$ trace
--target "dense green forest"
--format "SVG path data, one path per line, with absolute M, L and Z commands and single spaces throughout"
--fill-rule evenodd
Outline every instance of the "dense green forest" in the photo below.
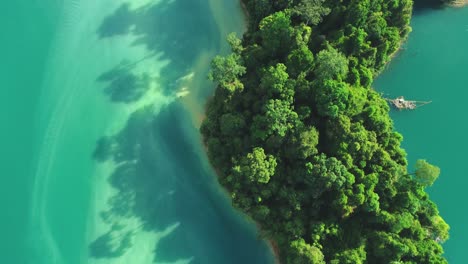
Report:
M 282 263 L 300 264 L 305 263 L 415 263 L 446 263 L 441 244 L 448 239 L 448 226 L 440 216 L 436 206 L 429 198 L 425 188 L 431 185 L 439 174 L 439 169 L 420 159 L 414 169 L 408 169 L 406 154 L 400 146 L 403 136 L 394 130 L 387 103 L 371 86 L 373 79 L 383 68 L 410 32 L 409 22 L 412 12 L 412 0 L 243 0 L 248 14 L 249 27 L 242 40 L 233 35 L 228 38 L 233 52 L 225 57 L 216 57 L 213 61 L 210 76 L 218 85 L 214 96 L 207 105 L 207 116 L 201 127 L 210 160 L 218 172 L 220 182 L 230 192 L 234 205 L 245 212 L 259 224 L 264 238 L 274 241 Z

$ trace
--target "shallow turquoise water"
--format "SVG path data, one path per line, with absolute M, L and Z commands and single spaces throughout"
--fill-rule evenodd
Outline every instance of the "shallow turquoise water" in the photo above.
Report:
M 210 60 L 214 55 L 227 50 L 224 38 L 231 31 L 242 31 L 243 23 L 240 8 L 236 0 L 158 0 L 101 0 L 31 1 L 19 0 L 2 3 L 0 10 L 0 22 L 4 27 L 0 44 L 1 69 L 0 80 L 0 147 L 0 170 L 3 176 L 0 193 L 0 204 L 4 208 L 1 220 L 1 263 L 204 263 L 272 263 L 272 256 L 265 242 L 259 239 L 254 225 L 233 210 L 218 184 L 205 156 L 197 128 L 203 113 L 203 104 L 213 88 L 206 78 Z
M 466 99 L 468 95 L 468 8 L 456 9 L 447 8 L 438 10 L 429 9 L 416 11 L 412 21 L 413 30 L 404 48 L 379 78 L 375 81 L 374 87 L 388 97 L 396 97 L 402 95 L 409 99 L 434 102 L 411 112 L 400 111 L 393 111 L 391 115 L 395 122 L 396 129 L 403 134 L 404 138 L 403 146 L 406 150 L 411 163 L 420 158 L 426 159 L 430 162 L 439 166 L 442 172 L 438 180 L 429 190 L 431 197 L 438 205 L 441 214 L 451 227 L 450 239 L 444 246 L 449 263 L 456 264 L 467 264 L 468 258 L 466 250 L 468 246 L 468 211 L 466 186 L 468 186 L 468 172 L 466 168 L 466 151 L 468 147 L 468 120 Z

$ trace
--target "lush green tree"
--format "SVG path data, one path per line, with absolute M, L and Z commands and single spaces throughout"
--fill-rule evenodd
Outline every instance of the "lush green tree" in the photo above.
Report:
M 429 231 L 432 235 L 433 239 L 437 242 L 444 242 L 448 240 L 449 236 L 449 231 L 450 227 L 449 226 L 439 215 L 436 215 L 431 218 L 431 227 Z
M 370 39 L 377 42 L 382 42 L 384 34 L 387 29 L 387 23 L 384 17 L 382 12 L 374 12 L 369 18 L 367 22 L 367 31 Z
M 260 23 L 259 27 L 260 31 L 259 32 L 262 39 L 262 43 L 263 47 L 268 54 L 272 56 L 282 57 L 287 54 L 289 50 L 292 43 L 293 32 L 293 28 L 291 26 L 291 20 L 289 12 L 285 11 L 281 11 L 273 14 L 269 16 L 264 18 Z
M 318 153 L 317 146 L 319 142 L 319 134 L 318 130 L 314 127 L 305 127 L 301 129 L 294 132 L 296 133 L 289 138 L 289 146 L 285 149 L 287 153 L 288 157 L 290 157 L 306 159 Z
M 289 77 L 285 64 L 280 63 L 275 66 L 270 66 L 265 72 L 261 80 L 260 87 L 264 89 L 265 93 L 271 98 L 276 96 L 277 98 L 284 94 L 285 94 L 286 86 Z
M 316 25 L 322 21 L 322 17 L 327 15 L 331 12 L 329 8 L 324 6 L 324 4 L 325 0 L 301 0 L 299 4 L 295 6 L 293 10 L 295 14 L 299 15 L 304 20 L 306 24 L 315 25 Z
M 240 159 L 239 164 L 233 168 L 233 172 L 237 175 L 241 175 L 247 178 L 252 182 L 256 182 L 265 184 L 269 182 L 270 177 L 274 175 L 277 164 L 276 159 L 271 155 L 266 155 L 263 149 L 264 148 L 256 147 L 249 153 L 244 157 Z
M 424 186 L 431 186 L 438 177 L 440 173 L 440 169 L 436 166 L 430 164 L 425 160 L 419 159 L 421 160 L 417 160 L 415 165 L 416 169 L 416 170 L 414 174 L 416 178 L 416 180 Z
M 291 264 L 306 264 L 310 263 L 317 264 L 325 264 L 323 253 L 317 248 L 308 244 L 302 239 L 299 239 L 292 242 L 290 246 L 290 253 L 286 263 Z
M 370 8 L 371 2 L 370 0 L 351 0 L 351 3 L 349 4 L 347 17 L 347 21 L 352 25 L 356 27 L 364 27 L 365 24 L 367 19 Z
M 253 120 L 252 128 L 253 136 L 260 139 L 264 140 L 273 135 L 277 135 L 281 137 L 285 136 L 287 132 L 293 128 L 298 119 L 298 115 L 293 110 L 288 102 L 282 100 L 274 99 L 268 100 L 268 101 L 264 107 L 264 114 L 255 116 Z
M 213 60 L 211 66 L 211 70 L 209 74 L 209 79 L 218 82 L 221 87 L 232 93 L 243 89 L 243 85 L 238 78 L 246 73 L 246 69 L 240 62 L 240 56 L 235 54 L 231 54 L 226 57 L 216 56 Z
M 362 264 L 367 263 L 366 260 L 366 252 L 363 246 L 361 246 L 361 247 L 353 249 L 348 249 L 339 253 L 335 255 L 334 259 L 330 261 L 330 264 Z
M 314 57 L 312 53 L 306 44 L 301 44 L 298 48 L 294 50 L 288 55 L 287 62 L 287 67 L 289 71 L 293 76 L 297 76 L 301 73 L 308 73 L 312 69 L 314 60 Z
M 242 45 L 242 41 L 237 36 L 235 32 L 231 33 L 227 36 L 227 42 L 228 42 L 230 46 L 232 51 L 236 54 L 238 54 L 240 55 L 244 49 L 244 48 Z
M 346 57 L 341 53 L 334 48 L 330 47 L 326 49 L 321 51 L 317 55 L 316 60 L 315 73 L 320 80 L 340 79 L 346 76 L 348 72 L 348 61 Z
M 347 108 L 348 98 L 350 93 L 348 84 L 343 82 L 328 79 L 323 82 L 317 85 L 317 109 L 319 114 L 323 116 L 336 117 L 340 114 Z

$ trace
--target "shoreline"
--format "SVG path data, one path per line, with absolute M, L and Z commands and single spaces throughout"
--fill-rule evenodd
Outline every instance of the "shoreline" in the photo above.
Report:
M 220 173 L 217 168 L 212 165 L 210 160 L 208 158 L 208 163 L 215 177 L 216 177 L 216 181 L 221 192 L 229 201 L 231 207 L 241 215 L 246 221 L 251 223 L 255 225 L 258 235 L 262 234 L 262 229 L 259 223 L 252 218 L 248 213 L 243 211 L 242 209 L 235 206 L 232 201 L 231 192 L 224 186 L 223 186 L 219 180 L 220 178 Z M 280 259 L 279 248 L 276 241 L 270 238 L 263 238 L 259 237 L 259 239 L 264 241 L 270 250 L 272 254 L 274 260 L 274 264 L 281 264 Z M 208 148 L 204 141 L 203 135 L 200 135 L 201 145 L 206 155 L 208 154 Z M 205 115 L 202 121 L 207 117 Z
M 199 129 L 201 125 L 206 118 L 206 112 L 207 106 L 210 100 L 213 100 L 214 93 L 217 88 L 215 85 L 211 94 L 203 100 L 203 105 L 198 105 L 199 102 L 194 102 L 193 94 L 180 98 L 182 105 L 186 108 L 188 113 L 190 113 L 195 126 Z M 232 201 L 231 192 L 226 187 L 221 184 L 220 179 L 221 173 L 211 163 L 211 162 L 207 156 L 207 162 L 215 177 L 219 190 L 228 200 L 231 207 L 247 222 L 253 224 L 258 235 L 261 234 L 262 229 L 259 223 L 254 220 L 250 215 L 234 205 Z M 275 240 L 268 238 L 258 238 L 263 241 L 269 249 L 275 264 L 280 264 L 279 249 Z M 250 19 L 247 7 L 243 1 L 239 0 L 239 8 L 243 16 L 242 20 L 244 21 L 245 25 L 239 37 L 242 39 L 244 34 L 248 31 L 248 23 Z M 208 156 L 208 149 L 203 136 L 200 132 L 200 142 L 204 154 Z M 194 114 L 194 108 L 197 108 L 196 114 Z M 198 111 L 200 106 L 201 108 L 202 112 Z M 221 41 L 225 41 L 224 37 Z

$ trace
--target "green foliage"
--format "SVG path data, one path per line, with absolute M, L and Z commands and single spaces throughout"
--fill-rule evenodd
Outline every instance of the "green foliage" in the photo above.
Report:
M 242 46 L 242 41 L 237 37 L 236 33 L 230 33 L 227 37 L 227 42 L 228 42 L 230 46 L 232 51 L 236 54 L 241 54 L 244 49 Z
M 330 264 L 360 264 L 367 263 L 366 260 L 366 252 L 364 246 L 361 246 L 361 247 L 353 249 L 348 249 L 343 251 L 336 254 L 333 260 L 330 261 Z
M 322 17 L 327 15 L 330 13 L 330 9 L 324 6 L 323 4 L 326 0 L 301 0 L 299 4 L 293 8 L 294 13 L 298 15 L 304 20 L 306 24 L 316 25 L 322 21 Z
M 306 159 L 318 153 L 317 147 L 319 140 L 319 133 L 315 127 L 306 127 L 296 131 L 295 135 L 291 135 L 288 147 L 286 148 L 288 157 L 290 157 Z
M 412 4 L 411 0 L 374 1 L 366 0 L 243 0 L 249 12 L 249 29 L 242 41 L 233 35 L 227 37 L 233 53 L 225 57 L 217 57 L 213 60 L 210 78 L 219 84 L 214 96 L 207 106 L 207 116 L 201 127 L 210 160 L 219 174 L 219 180 L 231 194 L 233 203 L 261 225 L 263 237 L 277 241 L 281 263 L 301 264 L 316 263 L 446 263 L 441 245 L 449 236 L 449 228 L 424 190 L 439 176 L 440 169 L 422 160 L 418 161 L 414 175 L 407 172 L 406 152 L 401 148 L 402 135 L 395 132 L 386 101 L 376 92 L 370 88 L 374 77 L 390 59 L 410 30 L 409 26 Z
M 216 56 L 213 60 L 211 66 L 211 71 L 209 74 L 209 79 L 218 82 L 221 87 L 232 93 L 243 89 L 243 85 L 238 78 L 242 75 L 246 73 L 246 68 L 240 64 L 240 55 L 232 54 L 226 57 Z
M 329 47 L 328 49 L 320 51 L 317 55 L 316 62 L 316 68 L 315 73 L 320 81 L 321 80 L 340 79 L 346 76 L 348 72 L 348 61 L 346 57 L 338 51 L 332 47 Z
M 428 231 L 430 231 L 432 235 L 434 240 L 438 242 L 445 242 L 449 237 L 449 231 L 450 227 L 449 226 L 439 215 L 434 215 L 431 219 L 432 226 L 435 227 L 432 229 Z
M 226 136 L 230 136 L 239 135 L 243 133 L 243 130 L 246 124 L 245 123 L 244 117 L 242 115 L 230 113 L 225 113 L 227 114 L 222 115 L 220 119 L 220 130 L 222 134 Z
M 287 132 L 293 128 L 298 117 L 297 113 L 293 111 L 289 103 L 285 101 L 276 99 L 269 99 L 263 109 L 264 114 L 255 116 L 253 120 L 252 131 L 254 137 L 263 140 L 267 139 L 270 135 L 277 135 L 281 137 L 285 136 Z
M 440 168 L 430 164 L 427 161 L 419 159 L 421 160 L 417 160 L 416 165 L 415 164 L 416 169 L 415 174 L 416 180 L 424 186 L 431 186 L 438 177 L 440 173 Z
M 266 71 L 261 80 L 260 86 L 264 89 L 266 94 L 271 98 L 275 96 L 281 95 L 285 93 L 286 86 L 289 76 L 286 70 L 286 66 L 280 63 L 275 66 L 270 66 Z
M 250 153 L 249 153 L 244 157 L 242 157 L 238 165 L 233 168 L 233 173 L 236 175 L 240 175 L 245 177 L 252 182 L 256 182 L 264 184 L 269 183 L 270 177 L 274 175 L 276 166 L 277 166 L 276 159 L 271 155 L 266 155 L 263 148 L 257 147 Z
M 343 82 L 328 79 L 323 83 L 319 83 L 317 89 L 317 99 L 316 103 L 318 112 L 321 116 L 336 117 L 341 114 L 346 110 L 348 101 L 349 93 L 350 93 L 348 84 Z
M 366 18 L 367 18 L 370 11 L 370 0 L 352 0 L 350 4 L 349 3 L 347 18 L 348 23 L 357 27 L 362 27 L 364 26 L 366 22 Z
M 314 60 L 314 57 L 312 53 L 308 47 L 304 44 L 303 44 L 298 47 L 298 48 L 294 50 L 288 55 L 287 62 L 286 62 L 289 70 L 292 74 L 294 76 L 298 76 L 301 72 L 308 73 L 312 69 Z
M 290 253 L 288 254 L 288 258 L 286 263 L 291 264 L 306 264 L 310 263 L 319 264 L 325 264 L 323 253 L 319 249 L 308 244 L 302 239 L 299 239 L 292 242 L 290 246 Z
M 280 57 L 284 56 L 288 51 L 292 42 L 293 30 L 291 26 L 291 21 L 289 12 L 285 12 L 281 11 L 264 18 L 260 23 L 259 27 L 260 31 L 259 32 L 262 39 L 262 45 L 265 50 L 270 56 L 272 55 Z

